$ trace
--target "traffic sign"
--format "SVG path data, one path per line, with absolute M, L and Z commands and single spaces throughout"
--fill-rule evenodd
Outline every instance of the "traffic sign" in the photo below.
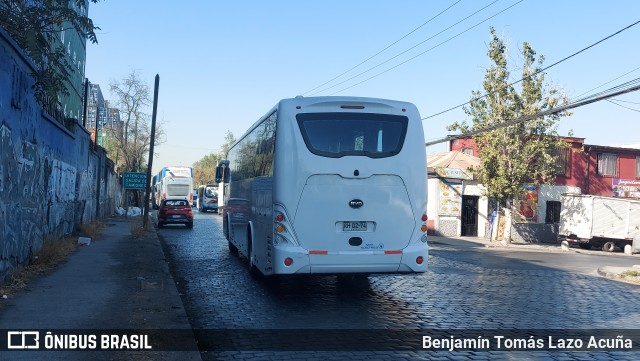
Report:
M 147 174 L 140 172 L 124 172 L 123 177 L 123 189 L 146 189 L 147 185 Z

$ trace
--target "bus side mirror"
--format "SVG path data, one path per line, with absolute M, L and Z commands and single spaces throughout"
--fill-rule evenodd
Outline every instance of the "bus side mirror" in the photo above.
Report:
M 217 166 L 215 172 L 215 177 L 216 183 L 221 183 L 223 178 L 224 168 L 221 166 Z

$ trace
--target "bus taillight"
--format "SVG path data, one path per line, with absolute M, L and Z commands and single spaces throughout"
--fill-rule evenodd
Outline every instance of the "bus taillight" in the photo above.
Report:
M 282 222 L 284 219 L 284 215 L 281 213 L 277 213 L 276 217 L 276 221 L 278 222 Z
M 293 263 L 293 259 L 289 257 L 287 257 L 286 259 L 285 257 L 284 264 L 286 266 L 291 266 Z
M 416 259 L 416 263 L 419 265 L 421 265 L 423 263 L 424 259 L 422 256 L 418 256 Z
M 279 224 L 276 226 L 276 230 L 279 234 L 280 233 L 284 232 L 285 229 L 283 225 Z
M 428 228 L 427 224 L 425 223 L 421 226 L 421 231 L 423 232 L 427 232 Z M 424 222 L 427 222 L 428 218 L 427 214 L 425 213 L 421 216 L 421 220 Z

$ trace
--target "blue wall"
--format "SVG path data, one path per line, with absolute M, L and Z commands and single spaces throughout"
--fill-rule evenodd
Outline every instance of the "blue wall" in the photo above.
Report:
M 32 65 L 9 36 L 0 27 L 0 281 L 17 266 L 27 264 L 40 248 L 45 238 L 53 239 L 73 233 L 78 226 L 113 214 L 120 192 L 120 180 L 113 170 L 113 163 L 107 158 L 105 150 L 90 143 L 90 134 L 80 123 L 69 129 L 43 111 L 36 101 L 33 90 Z

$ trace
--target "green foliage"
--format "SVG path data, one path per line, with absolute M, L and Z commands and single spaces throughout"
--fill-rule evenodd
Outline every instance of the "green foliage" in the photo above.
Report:
M 57 39 L 61 31 L 71 28 L 75 29 L 79 35 L 97 44 L 95 30 L 99 30 L 86 15 L 85 0 L 79 0 L 12 0 L 0 0 L 0 25 L 16 42 L 31 59 L 35 64 L 37 68 L 33 75 L 35 80 L 35 90 L 38 101 L 42 104 L 49 100 L 59 104 L 59 97 L 69 94 L 68 88 L 72 87 L 71 80 L 71 74 L 77 70 L 70 64 L 65 55 L 65 50 L 59 43 Z M 96 3 L 100 0 L 90 0 Z M 85 9 L 81 14 L 79 9 Z
M 219 160 L 225 159 L 227 152 L 236 140 L 235 137 L 231 131 L 227 131 L 224 142 L 217 154 L 213 152 L 205 156 L 193 164 L 194 180 L 194 186 L 198 185 L 215 184 L 215 170 Z
M 545 87 L 545 74 L 541 70 L 544 57 L 540 56 L 536 60 L 536 53 L 527 42 L 523 44 L 521 56 L 524 60 L 520 89 L 516 89 L 510 76 L 507 60 L 507 49 L 502 40 L 496 34 L 492 27 L 488 55 L 493 64 L 486 71 L 483 87 L 485 96 L 479 91 L 473 91 L 470 103 L 463 109 L 471 119 L 473 124 L 469 125 L 465 121 L 448 126 L 449 131 L 460 130 L 462 134 L 490 127 L 499 128 L 473 135 L 473 139 L 478 147 L 481 165 L 475 172 L 479 181 L 487 187 L 486 195 L 507 206 L 511 200 L 518 197 L 524 184 L 553 183 L 557 169 L 557 150 L 565 148 L 569 145 L 557 136 L 557 124 L 561 117 L 571 115 L 567 111 L 521 123 L 500 127 L 503 124 L 523 116 L 532 115 L 552 108 L 561 102 L 566 103 L 567 99 L 556 89 Z

